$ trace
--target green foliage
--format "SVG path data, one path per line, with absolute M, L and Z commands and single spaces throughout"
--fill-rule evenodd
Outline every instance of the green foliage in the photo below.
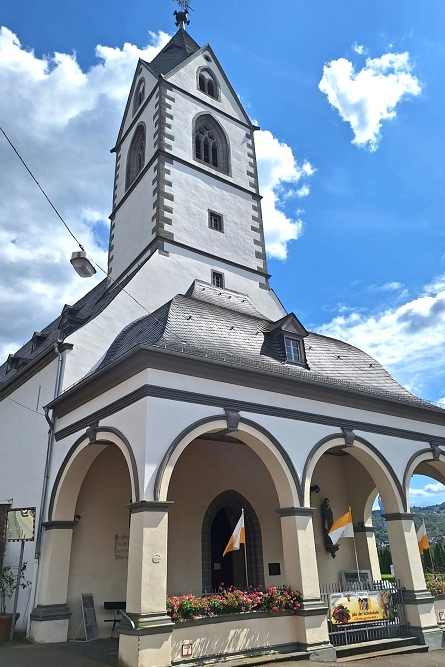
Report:
M 12 598 L 15 592 L 17 584 L 17 568 L 8 565 L 2 567 L 0 570 L 0 614 L 6 614 L 6 601 Z M 25 577 L 24 574 L 28 563 L 24 562 L 21 568 L 19 580 L 19 585 L 24 589 L 31 584 Z
M 385 547 L 379 546 L 377 549 L 378 557 L 379 559 L 380 569 L 383 579 L 383 575 L 391 575 L 391 569 L 390 567 L 392 563 L 392 559 L 391 554 L 389 547 Z
M 295 613 L 301 604 L 301 594 L 288 587 L 279 588 L 271 587 L 263 591 L 260 587 L 247 591 L 242 591 L 231 586 L 226 589 L 220 587 L 217 593 L 203 596 L 187 595 L 167 597 L 167 612 L 174 622 L 180 623 L 190 619 L 194 620 L 199 617 L 239 613 L 253 611 L 266 611 L 277 613 L 288 610 Z
M 425 579 L 427 587 L 431 594 L 435 596 L 441 595 L 445 595 L 445 574 L 435 573 L 428 573 L 428 571 L 425 575 Z

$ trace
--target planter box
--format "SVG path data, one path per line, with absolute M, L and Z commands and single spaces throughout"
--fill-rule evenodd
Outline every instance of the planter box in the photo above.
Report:
M 266 612 L 250 612 L 246 613 L 216 616 L 189 621 L 175 625 L 172 634 L 172 641 L 171 658 L 173 663 L 199 660 L 211 657 L 244 655 L 284 651 L 283 652 L 297 651 L 298 647 L 297 637 L 301 636 L 299 632 L 303 619 L 288 612 L 273 614 Z

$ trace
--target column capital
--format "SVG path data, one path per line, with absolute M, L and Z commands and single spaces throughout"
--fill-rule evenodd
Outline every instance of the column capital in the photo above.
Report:
M 401 513 L 395 512 L 397 513 L 387 513 L 380 515 L 387 521 L 394 521 L 409 520 L 413 520 L 414 518 L 414 514 L 412 513 Z
M 316 510 L 316 508 L 310 507 L 288 507 L 284 508 L 279 508 L 275 510 L 281 517 L 298 516 L 312 516 Z
M 142 500 L 142 501 L 131 503 L 127 506 L 129 509 L 131 514 L 142 512 L 168 512 L 172 505 L 174 504 L 173 501 L 146 501 Z

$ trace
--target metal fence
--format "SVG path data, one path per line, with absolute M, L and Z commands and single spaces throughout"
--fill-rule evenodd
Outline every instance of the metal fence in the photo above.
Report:
M 406 621 L 402 589 L 399 581 L 393 582 L 381 580 L 370 582 L 349 582 L 345 585 L 338 582 L 321 585 L 321 598 L 330 609 L 330 595 L 336 593 L 345 593 L 368 590 L 369 591 L 379 591 L 390 595 L 389 608 L 389 618 L 384 620 L 339 624 L 334 624 L 328 619 L 330 641 L 334 646 L 338 646 L 406 636 L 409 634 L 409 627 Z

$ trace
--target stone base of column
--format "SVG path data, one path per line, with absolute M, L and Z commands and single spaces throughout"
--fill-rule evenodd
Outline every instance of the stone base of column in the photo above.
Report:
M 67 641 L 68 633 L 68 624 L 72 613 L 66 604 L 54 604 L 52 605 L 37 605 L 32 612 L 30 616 L 31 622 L 30 631 L 30 635 L 33 640 L 39 643 L 54 643 Z
M 415 627 L 411 625 L 409 627 L 409 634 L 417 638 L 420 642 L 428 647 L 429 651 L 441 650 L 441 649 L 445 648 L 445 643 L 444 632 L 439 626 L 423 627 Z
M 169 667 L 171 663 L 171 635 L 174 625 L 169 616 L 165 614 L 127 614 L 130 620 L 124 619 L 119 625 L 119 656 L 118 663 L 119 667 Z
M 326 662 L 336 660 L 336 652 L 329 639 L 329 633 L 327 623 L 327 615 L 328 609 L 323 601 L 318 598 L 307 598 L 302 601 L 300 609 L 295 613 L 298 620 L 298 625 L 299 647 L 303 650 L 307 651 L 311 660 Z

